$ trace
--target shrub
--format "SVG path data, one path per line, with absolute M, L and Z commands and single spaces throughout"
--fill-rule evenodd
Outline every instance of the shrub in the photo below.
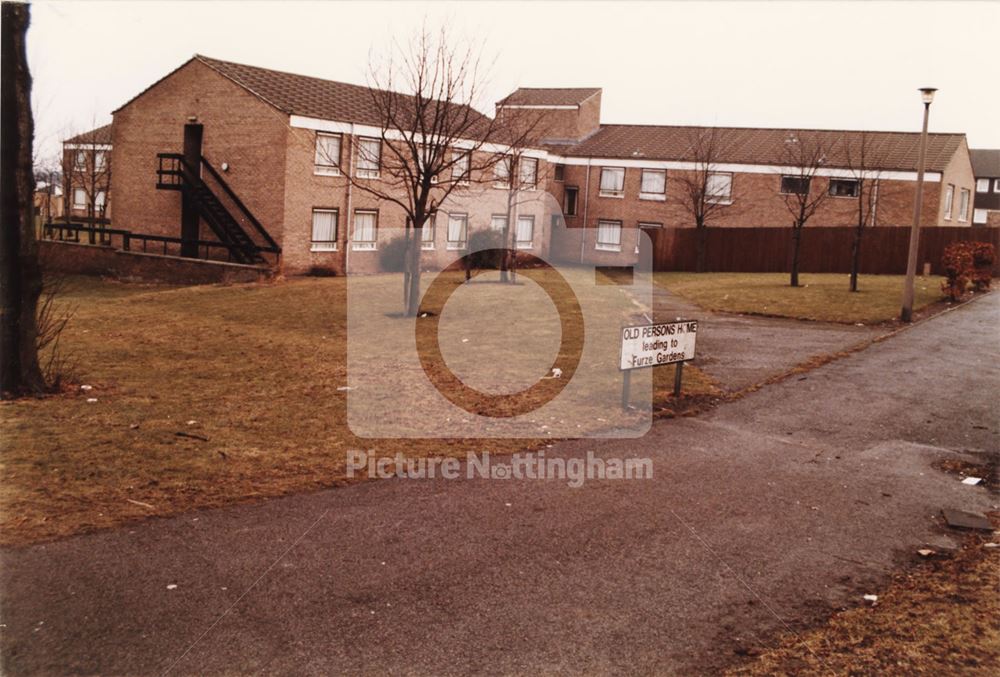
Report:
M 990 287 L 993 266 L 996 260 L 995 248 L 992 244 L 981 242 L 954 242 L 946 247 L 942 259 L 942 266 L 945 271 L 946 279 L 942 284 L 942 291 L 953 301 L 958 301 L 964 296 L 971 282 L 976 291 L 985 291 Z
M 405 267 L 406 241 L 404 237 L 400 236 L 393 239 L 381 246 L 379 250 L 379 262 L 381 270 L 385 272 L 403 272 Z
M 488 269 L 500 269 L 502 254 L 502 233 L 492 229 L 478 230 L 471 233 L 469 242 L 468 267 L 477 270 Z
M 973 242 L 971 247 L 972 263 L 973 267 L 970 276 L 971 281 L 976 291 L 985 291 L 989 289 L 991 284 L 993 268 L 996 261 L 996 252 L 993 244 L 982 242 Z

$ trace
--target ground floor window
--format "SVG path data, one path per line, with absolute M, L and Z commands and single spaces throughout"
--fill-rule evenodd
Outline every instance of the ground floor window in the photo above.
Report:
M 577 213 L 577 209 L 578 187 L 566 187 L 564 199 L 564 216 L 575 216 Z
M 447 248 L 450 250 L 460 250 L 465 248 L 467 241 L 467 234 L 468 218 L 467 214 L 461 213 L 453 213 L 449 215 L 447 239 Z
M 312 239 L 311 250 L 316 251 L 331 251 L 337 249 L 338 210 L 334 209 L 313 209 L 312 216 Z
M 503 215 L 492 215 L 491 220 L 491 228 L 494 230 L 502 233 L 506 229 L 507 225 L 507 216 Z
M 597 240 L 595 248 L 599 250 L 612 251 L 621 251 L 621 241 L 622 225 L 620 221 L 613 221 L 599 220 L 598 225 Z
M 983 224 L 987 223 L 988 217 L 987 210 L 983 209 L 974 209 L 973 216 L 973 222 L 977 224 Z
M 436 216 L 427 218 L 422 228 L 421 239 L 421 248 L 425 250 L 433 250 L 435 247 L 435 234 Z
M 85 209 L 87 205 L 87 198 L 86 191 L 81 188 L 76 188 L 73 193 L 73 207 L 77 209 Z
M 531 249 L 533 245 L 534 215 L 523 215 L 518 217 L 517 223 L 516 240 L 516 249 Z
M 353 250 L 376 250 L 377 219 L 377 211 L 369 210 L 355 210 L 354 219 Z

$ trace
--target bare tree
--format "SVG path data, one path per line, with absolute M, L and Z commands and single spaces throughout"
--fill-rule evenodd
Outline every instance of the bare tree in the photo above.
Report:
M 817 135 L 793 132 L 784 141 L 784 163 L 788 168 L 781 178 L 780 193 L 786 208 L 793 218 L 792 227 L 793 246 L 790 277 L 790 286 L 799 287 L 799 271 L 801 244 L 803 228 L 827 198 L 830 193 L 816 185 L 815 178 L 819 170 L 825 166 L 828 160 L 825 145 Z
M 34 178 L 32 168 L 34 126 L 30 100 L 32 83 L 26 56 L 25 38 L 30 19 L 30 9 L 28 4 L 4 2 L 2 8 L 0 59 L 0 160 L 0 238 L 0 281 L 0 394 L 13 396 L 44 391 L 45 386 L 36 351 L 38 301 L 43 287 L 33 217 Z
M 42 224 L 47 224 L 62 215 L 58 199 L 62 190 L 62 183 L 61 162 L 59 158 L 51 157 L 34 161 L 34 173 L 36 184 L 36 206 L 38 210 L 38 217 Z
M 874 137 L 869 132 L 862 132 L 859 137 L 844 139 L 844 155 L 847 166 L 851 170 L 852 181 L 837 190 L 843 190 L 848 195 L 853 192 L 858 201 L 856 213 L 857 218 L 851 248 L 850 292 L 858 292 L 858 281 L 863 234 L 866 226 L 875 226 L 877 222 L 877 206 L 881 174 L 879 167 L 883 165 Z
M 353 186 L 379 200 L 398 206 L 406 216 L 405 234 L 404 305 L 406 316 L 416 316 L 419 307 L 422 229 L 456 188 L 477 180 L 491 171 L 498 158 L 495 153 L 482 152 L 495 130 L 494 120 L 480 113 L 473 107 L 481 93 L 483 73 L 479 53 L 472 47 L 456 46 L 444 29 L 433 35 L 425 28 L 405 47 L 397 45 L 383 66 L 374 65 L 369 76 L 371 102 L 380 122 L 381 139 L 359 142 L 356 170 L 346 174 Z
M 696 272 L 704 272 L 706 268 L 707 246 L 707 230 L 712 221 L 725 211 L 732 212 L 732 174 L 719 171 L 719 161 L 724 157 L 731 142 L 729 130 L 721 128 L 690 128 L 689 133 L 689 145 L 686 155 L 695 165 L 694 169 L 682 172 L 675 179 L 680 188 L 676 199 L 684 210 L 694 221 L 697 232 L 697 251 Z
M 112 167 L 111 154 L 108 148 L 109 139 L 101 133 L 104 128 L 95 126 L 88 132 L 74 136 L 72 144 L 67 144 L 63 154 L 63 173 L 65 184 L 65 199 L 70 200 L 70 207 L 76 202 L 76 191 L 81 191 L 85 201 L 86 223 L 101 231 L 107 223 L 107 216 L 110 200 L 110 191 Z

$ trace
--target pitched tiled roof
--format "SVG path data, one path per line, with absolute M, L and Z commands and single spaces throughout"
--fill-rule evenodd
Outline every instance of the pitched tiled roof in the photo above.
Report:
M 104 126 L 82 133 L 65 140 L 64 143 L 71 144 L 99 144 L 104 145 L 112 143 L 112 125 L 109 124 Z
M 787 146 L 791 139 L 809 140 L 822 147 L 826 156 L 825 166 L 846 167 L 851 165 L 849 158 L 856 157 L 864 135 L 868 138 L 866 154 L 871 164 L 885 170 L 917 170 L 920 133 L 744 128 L 721 128 L 716 128 L 718 153 L 717 162 L 741 164 L 787 164 L 790 156 Z M 698 137 L 714 129 L 705 127 L 623 125 L 602 125 L 597 132 L 578 144 L 552 150 L 564 155 L 584 157 L 691 161 L 697 159 L 693 145 Z M 926 167 L 930 171 L 943 171 L 964 139 L 964 134 L 929 134 Z
M 1000 177 L 1000 149 L 971 149 L 970 154 L 975 177 Z
M 601 88 L 519 88 L 496 104 L 499 105 L 524 105 L 541 106 L 578 105 L 601 91 Z

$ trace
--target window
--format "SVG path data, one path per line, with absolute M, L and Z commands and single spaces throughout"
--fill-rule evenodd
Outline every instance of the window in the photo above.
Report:
M 435 237 L 436 215 L 426 220 L 422 229 L 421 238 L 421 248 L 425 250 L 433 250 L 435 247 Z
M 983 224 L 987 223 L 988 215 L 987 210 L 983 209 L 974 209 L 973 216 L 973 223 L 978 224 Z
M 380 170 L 381 141 L 377 139 L 367 138 L 360 138 L 358 142 L 358 153 L 357 176 L 361 178 L 378 178 Z
M 994 193 L 1000 193 L 1000 179 L 994 179 Z
M 317 133 L 315 150 L 314 169 L 314 174 L 336 176 L 340 174 L 339 168 L 341 155 L 341 135 L 321 133 Z
M 560 182 L 564 181 L 565 177 L 565 164 L 556 164 L 554 167 L 554 180 Z
M 976 192 L 985 193 L 989 191 L 989 187 L 990 181 L 988 178 L 981 178 L 976 180 Z
M 624 197 L 624 186 L 625 168 L 604 167 L 601 171 L 599 195 L 613 197 Z
M 376 250 L 377 221 L 377 212 L 368 210 L 356 210 L 354 216 L 354 223 L 353 246 L 353 250 Z
M 534 190 L 537 184 L 538 160 L 534 158 L 524 158 L 522 157 L 519 164 L 519 172 L 520 186 L 525 189 L 530 190 Z
M 84 169 L 86 166 L 86 153 L 83 151 L 78 151 L 75 153 L 74 164 L 75 169 Z
M 517 249 L 531 249 L 533 245 L 534 215 L 522 215 L 517 218 L 516 239 L 515 245 Z
M 496 215 L 496 214 L 491 217 L 491 229 L 502 233 L 506 229 L 507 225 L 507 215 Z
M 456 152 L 453 158 L 452 173 L 452 180 L 460 184 L 468 184 L 470 179 L 470 157 L 468 152 Z
M 334 209 L 312 209 L 312 226 L 311 251 L 332 251 L 337 250 L 338 211 Z
M 965 223 L 968 219 L 968 215 L 971 192 L 967 189 L 960 189 L 960 199 L 958 220 Z
M 101 171 L 105 170 L 106 166 L 107 156 L 106 152 L 102 151 L 95 151 L 95 171 Z
M 87 205 L 87 198 L 86 191 L 81 188 L 76 188 L 73 193 L 73 207 L 77 209 L 85 209 Z
M 599 220 L 598 224 L 597 239 L 595 248 L 599 250 L 612 251 L 621 251 L 621 239 L 622 225 L 620 221 L 611 221 Z
M 733 177 L 731 173 L 711 173 L 707 175 L 706 186 L 706 197 L 707 201 L 717 203 L 730 203 L 732 200 L 732 183 Z
M 106 191 L 101 190 L 96 192 L 94 204 L 95 209 L 100 210 L 104 209 L 106 205 Z
M 797 176 L 782 176 L 780 184 L 780 193 L 786 194 L 808 195 L 810 187 L 810 178 Z
M 578 187 L 566 187 L 564 199 L 564 216 L 577 216 Z
M 641 176 L 640 199 L 665 200 L 666 178 L 666 170 L 643 169 Z
M 948 184 L 945 194 L 944 217 L 945 220 L 951 220 L 953 209 L 954 185 Z
M 494 188 L 510 188 L 510 179 L 511 157 L 504 157 L 494 165 Z
M 447 249 L 452 250 L 460 250 L 465 248 L 467 240 L 467 232 L 468 218 L 467 214 L 461 213 L 449 214 L 447 238 Z
M 836 197 L 849 197 L 853 198 L 858 196 L 859 192 L 859 181 L 851 179 L 830 179 L 829 190 L 829 195 Z

